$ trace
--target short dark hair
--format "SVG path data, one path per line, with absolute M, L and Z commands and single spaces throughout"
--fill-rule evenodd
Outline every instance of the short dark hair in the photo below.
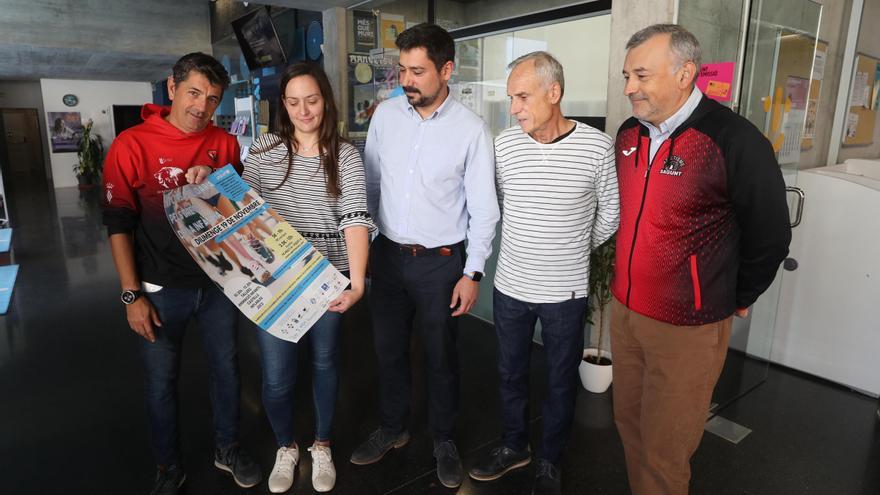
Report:
M 192 52 L 181 57 L 173 66 L 173 78 L 175 85 L 180 83 L 186 80 L 191 72 L 195 71 L 203 75 L 213 85 L 219 86 L 225 91 L 228 87 L 230 83 L 230 77 L 225 67 L 212 56 L 199 52 Z
M 424 48 L 429 58 L 435 65 L 438 71 L 448 62 L 454 61 L 455 51 L 455 46 L 454 41 L 449 33 L 441 27 L 434 24 L 422 23 L 414 26 L 404 31 L 397 36 L 395 43 L 398 49 L 402 51 L 407 51 L 416 48 Z

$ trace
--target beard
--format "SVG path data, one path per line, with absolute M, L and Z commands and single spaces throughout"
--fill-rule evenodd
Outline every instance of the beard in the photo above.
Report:
M 423 95 L 420 90 L 412 87 L 403 87 L 405 94 L 410 105 L 417 108 L 420 107 L 424 107 L 432 105 L 437 99 L 440 93 L 440 90 L 430 95 Z M 416 93 L 413 95 L 409 94 L 411 93 Z

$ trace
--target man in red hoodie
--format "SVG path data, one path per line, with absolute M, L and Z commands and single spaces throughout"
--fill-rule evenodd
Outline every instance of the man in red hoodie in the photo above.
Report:
M 177 384 L 182 341 L 187 324 L 193 319 L 197 320 L 210 370 L 210 388 L 215 434 L 215 466 L 232 474 L 236 483 L 243 487 L 255 486 L 261 479 L 260 469 L 238 445 L 240 385 L 236 345 L 238 310 L 195 262 L 173 232 L 164 211 L 163 192 L 190 183 L 200 183 L 216 169 L 230 163 L 241 173 L 240 152 L 236 139 L 210 122 L 230 81 L 228 73 L 218 61 L 202 53 L 190 53 L 177 61 L 167 82 L 171 108 L 146 103 L 142 110 L 143 123 L 127 130 L 116 138 L 109 150 L 104 169 L 104 223 L 107 227 L 113 256 L 122 287 L 121 298 L 130 328 L 139 335 L 145 378 L 145 393 L 151 429 L 152 447 L 158 470 L 152 494 L 176 494 L 185 479 L 180 457 L 179 445 Z

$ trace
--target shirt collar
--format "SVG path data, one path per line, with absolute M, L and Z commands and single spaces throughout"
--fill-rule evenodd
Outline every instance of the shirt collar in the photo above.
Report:
M 443 102 L 429 117 L 423 119 L 417 111 L 409 102 L 405 95 L 402 96 L 403 101 L 405 106 L 409 112 L 410 116 L 416 116 L 420 119 L 424 120 L 428 120 L 436 118 L 442 114 L 443 114 L 447 107 L 452 105 L 451 100 L 455 99 L 454 98 L 450 88 L 445 100 Z
M 676 130 L 680 125 L 690 117 L 699 104 L 702 98 L 702 93 L 695 85 L 690 95 L 683 105 L 670 117 L 658 126 L 655 126 L 651 123 L 641 119 L 638 120 L 648 128 L 653 135 L 663 135 L 670 134 Z

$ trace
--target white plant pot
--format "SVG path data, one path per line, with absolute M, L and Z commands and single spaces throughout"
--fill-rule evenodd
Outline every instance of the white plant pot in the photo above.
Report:
M 582 360 L 579 365 L 579 373 L 581 381 L 585 389 L 594 393 L 604 393 L 610 386 L 612 382 L 612 365 L 607 365 L 603 366 L 590 363 Z M 595 348 L 586 348 L 583 353 L 583 357 L 592 356 L 596 356 L 599 351 Z M 601 356 L 611 359 L 611 352 L 603 351 Z

